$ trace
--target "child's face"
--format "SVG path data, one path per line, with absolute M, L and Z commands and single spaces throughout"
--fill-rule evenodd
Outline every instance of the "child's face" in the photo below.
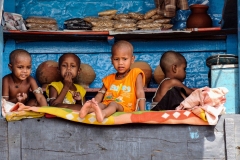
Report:
M 9 64 L 9 68 L 12 72 L 13 75 L 20 80 L 24 80 L 28 78 L 30 76 L 31 72 L 31 57 L 27 56 L 19 56 L 14 60 L 14 64 Z
M 72 78 L 73 79 L 78 75 L 80 71 L 79 66 L 79 65 L 76 61 L 73 56 L 68 56 L 63 59 L 61 65 L 60 63 L 60 68 L 59 68 L 61 76 L 62 76 L 64 79 L 66 75 L 67 76 L 68 73 Z
M 177 67 L 177 73 L 176 78 L 182 82 L 183 82 L 186 77 L 186 67 L 187 65 L 185 61 L 184 63 L 183 63 Z
M 111 58 L 112 62 L 112 63 L 114 67 L 117 71 L 119 73 L 124 73 L 129 70 L 131 65 L 134 61 L 134 55 L 133 57 L 132 53 L 131 49 L 130 49 L 126 47 L 127 48 L 121 48 L 115 49 L 115 50 Z

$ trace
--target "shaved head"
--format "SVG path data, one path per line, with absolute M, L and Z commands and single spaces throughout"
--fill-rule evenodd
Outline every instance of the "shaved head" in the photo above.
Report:
M 30 52 L 25 51 L 27 50 L 21 49 L 17 49 L 15 50 L 10 53 L 9 59 L 9 63 L 13 65 L 15 61 L 19 56 L 24 57 L 24 56 L 32 58 L 31 57 L 29 53 Z
M 177 52 L 173 51 L 168 51 L 166 52 L 165 52 L 162 56 L 160 60 L 160 66 L 162 69 L 164 73 L 164 74 L 170 70 L 172 65 L 177 65 L 177 66 L 183 63 L 186 63 L 186 58 L 185 60 L 184 56 Z
M 59 59 L 59 67 L 60 67 L 64 59 L 68 57 L 73 57 L 75 60 L 79 68 L 81 64 L 81 60 L 80 59 L 76 54 L 72 53 L 66 53 L 62 55 Z
M 117 42 L 112 46 L 112 51 L 111 49 L 112 53 L 112 57 L 116 51 L 117 50 L 124 49 L 129 51 L 130 50 L 129 54 L 130 53 L 131 53 L 133 57 L 133 48 L 132 44 L 126 41 L 122 40 Z

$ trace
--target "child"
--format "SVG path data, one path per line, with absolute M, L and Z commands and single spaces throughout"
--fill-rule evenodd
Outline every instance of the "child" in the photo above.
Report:
M 37 86 L 36 80 L 31 76 L 30 76 L 32 64 L 31 66 L 31 57 L 29 53 L 25 50 L 21 49 L 16 49 L 10 53 L 8 66 L 12 73 L 9 74 L 3 77 L 2 86 L 2 94 L 4 99 L 13 103 L 21 102 L 22 103 L 29 106 L 47 106 L 47 103 L 45 98 L 42 93 L 43 93 L 41 88 Z M 29 95 L 31 90 L 34 95 L 35 95 L 36 99 L 31 99 Z
M 80 58 L 76 55 L 72 53 L 64 53 L 59 59 L 59 66 L 58 68 L 60 72 L 62 79 L 61 81 L 57 82 L 53 82 L 47 86 L 46 91 L 47 96 L 49 97 L 48 100 L 50 105 L 63 108 L 67 108 L 75 110 L 80 110 L 81 107 L 85 100 L 85 98 L 86 90 L 81 86 L 77 84 L 74 84 L 74 80 L 78 75 L 79 74 L 81 69 L 80 66 L 81 62 Z
M 153 98 L 152 99 L 152 104 L 151 109 L 152 111 L 167 110 L 175 110 L 176 107 L 189 95 L 193 92 L 193 89 L 187 87 L 182 83 L 184 80 L 186 76 L 186 69 L 187 63 L 185 58 L 180 53 L 172 51 L 166 51 L 162 56 L 160 60 L 160 67 L 161 67 L 164 74 L 165 74 L 165 78 L 161 81 L 155 94 Z
M 137 68 L 133 69 L 130 69 L 131 64 L 134 62 L 135 58 L 133 55 L 133 46 L 129 42 L 125 41 L 119 41 L 113 45 L 112 50 L 112 55 L 111 60 L 113 65 L 117 72 L 105 77 L 103 80 L 103 84 L 102 88 L 98 91 L 99 93 L 91 100 L 85 103 L 80 111 L 80 118 L 84 118 L 87 114 L 91 112 L 95 112 L 96 118 L 98 122 L 102 122 L 104 118 L 109 116 L 118 111 L 123 112 L 132 112 L 138 110 L 138 104 L 142 112 L 145 108 L 145 94 L 143 89 L 145 81 L 145 76 L 142 70 Z

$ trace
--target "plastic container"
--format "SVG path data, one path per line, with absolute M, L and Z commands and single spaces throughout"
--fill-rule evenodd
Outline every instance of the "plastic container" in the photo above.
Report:
M 226 113 L 229 114 L 236 114 L 240 113 L 239 100 L 239 80 L 238 75 L 239 71 L 238 64 L 238 56 L 225 54 L 227 55 L 215 55 L 208 58 L 206 62 L 208 67 L 210 67 L 209 78 L 210 82 L 210 86 L 211 88 L 222 87 L 226 87 L 229 91 L 226 95 L 226 102 L 224 105 L 226 108 Z
M 226 95 L 226 102 L 224 105 L 226 108 L 226 113 L 229 114 L 236 114 L 240 113 L 239 100 L 239 95 L 238 90 L 239 92 L 238 72 L 239 74 L 238 64 L 227 64 L 223 65 L 212 65 L 211 68 L 211 88 L 222 87 L 226 87 L 229 91 Z

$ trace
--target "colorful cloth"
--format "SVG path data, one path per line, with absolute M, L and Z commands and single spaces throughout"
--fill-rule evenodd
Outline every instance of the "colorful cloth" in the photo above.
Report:
M 72 110 L 64 108 L 52 107 L 47 106 L 39 107 L 34 107 L 26 106 L 21 103 L 14 104 L 14 106 L 8 106 L 8 109 L 4 108 L 6 107 L 2 99 L 2 108 L 5 112 L 5 117 L 7 121 L 12 121 L 19 120 L 23 118 L 34 118 L 41 117 L 45 114 L 49 114 L 72 121 L 84 123 L 88 124 L 103 125 L 115 125 L 131 123 L 139 123 L 162 124 L 179 124 L 202 125 L 216 125 L 218 121 L 218 116 L 224 113 L 224 104 L 226 100 L 225 95 L 228 91 L 225 87 L 213 88 L 203 87 L 205 88 L 198 89 L 193 92 L 176 108 L 178 110 L 158 111 L 137 111 L 129 113 L 125 112 L 117 112 L 109 117 L 104 119 L 101 123 L 97 122 L 96 117 L 93 113 L 89 114 L 83 119 L 79 118 L 79 111 Z M 7 113 L 6 110 L 10 110 Z
M 137 97 L 136 96 L 136 84 L 137 76 L 140 74 L 142 74 L 143 83 L 143 87 L 145 83 L 145 77 L 144 73 L 141 69 L 137 68 L 132 68 L 134 69 L 131 69 L 127 75 L 127 76 L 120 80 L 116 80 L 115 78 L 116 76 L 115 72 L 114 74 L 111 74 L 103 79 L 103 83 L 106 88 L 107 89 L 102 103 L 106 105 L 107 105 L 111 102 L 114 101 L 118 103 L 123 106 L 124 110 L 124 112 L 129 112 L 136 111 L 137 107 L 136 106 Z
M 16 110 L 11 112 L 6 113 L 6 120 L 8 121 L 12 121 L 19 120 L 26 117 L 21 114 L 20 118 L 18 114 L 18 113 L 25 112 L 26 114 L 35 112 L 35 113 L 40 115 L 44 113 L 47 113 L 68 120 L 82 123 L 98 125 L 116 125 L 132 123 L 136 123 L 159 124 L 179 124 L 202 125 L 210 125 L 207 121 L 196 115 L 192 111 L 182 110 L 176 111 L 178 110 L 164 111 L 138 111 L 129 113 L 125 112 L 117 112 L 112 115 L 109 117 L 104 119 L 103 122 L 99 123 L 96 119 L 95 115 L 93 114 L 89 114 L 84 118 L 83 119 L 79 118 L 79 111 L 75 111 L 70 109 L 53 107 L 46 106 L 44 107 L 35 107 L 25 106 L 25 105 L 21 103 L 17 103 L 13 108 L 17 109 Z M 204 114 L 203 117 L 205 117 Z
M 218 115 L 221 115 L 224 111 L 225 113 L 225 107 L 223 106 L 226 101 L 226 99 L 225 95 L 227 94 L 228 90 L 228 89 L 224 87 L 214 88 L 205 87 L 203 88 L 197 89 L 188 96 L 176 109 L 177 110 L 190 110 L 194 112 L 196 113 L 194 114 L 201 114 L 202 111 L 206 112 L 205 113 L 206 118 L 210 125 L 213 125 L 217 123 L 218 119 Z
M 58 94 L 59 95 L 63 87 L 63 83 L 60 81 L 58 82 L 53 82 L 46 87 L 46 93 L 49 98 L 53 98 L 54 97 L 49 97 L 49 87 L 51 86 L 55 88 L 57 90 Z M 63 104 L 75 104 L 76 102 L 76 101 L 73 97 L 72 93 L 69 91 L 68 91 L 63 101 Z M 76 93 L 77 92 L 79 92 L 82 98 L 85 96 L 86 92 L 86 90 L 81 86 L 77 84 L 74 84 L 77 89 Z

